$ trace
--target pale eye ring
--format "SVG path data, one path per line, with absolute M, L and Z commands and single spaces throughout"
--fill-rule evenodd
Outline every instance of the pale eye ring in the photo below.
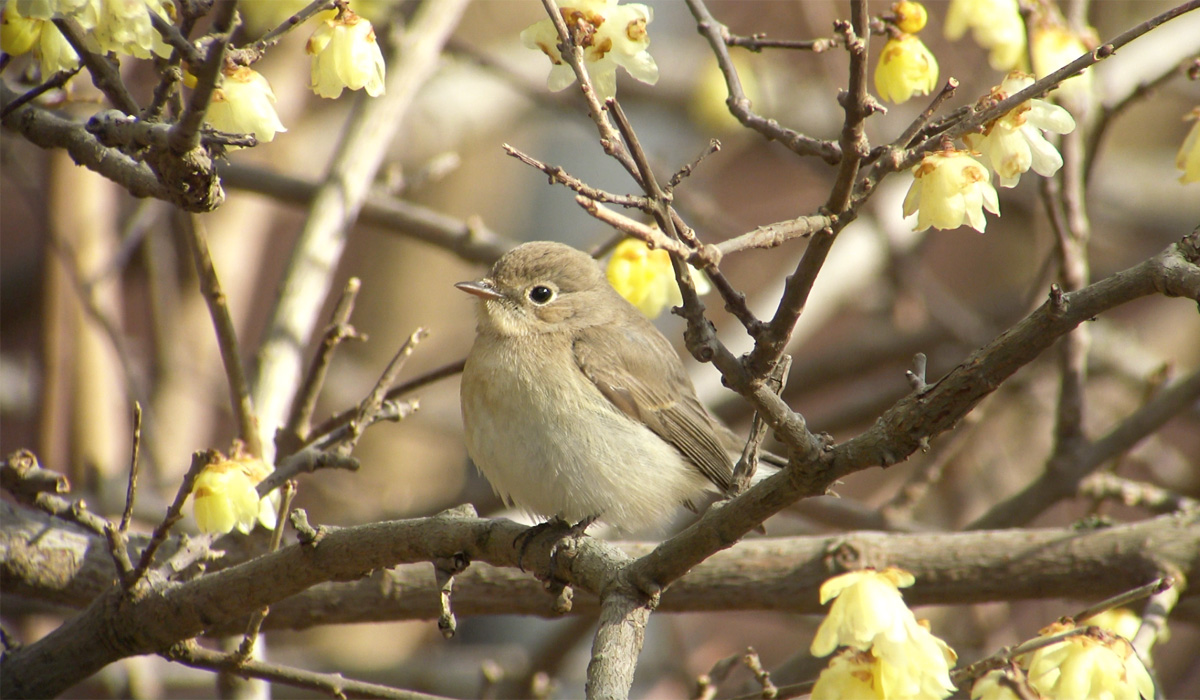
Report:
M 554 298 L 554 292 L 551 288 L 544 285 L 535 285 L 528 290 L 528 298 L 536 304 L 541 305 L 547 303 Z

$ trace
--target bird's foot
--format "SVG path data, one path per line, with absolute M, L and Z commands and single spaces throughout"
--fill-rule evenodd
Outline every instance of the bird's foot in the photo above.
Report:
M 577 523 L 571 524 L 557 515 L 546 521 L 533 525 L 516 537 L 513 544 L 514 548 L 519 548 L 518 565 L 521 570 L 525 571 L 523 562 L 528 549 L 534 540 L 548 532 L 554 541 L 551 551 L 551 561 L 553 570 L 554 558 L 557 552 L 560 542 L 565 539 L 579 537 L 585 534 L 587 528 L 597 520 L 598 516 L 593 515 L 585 518 Z

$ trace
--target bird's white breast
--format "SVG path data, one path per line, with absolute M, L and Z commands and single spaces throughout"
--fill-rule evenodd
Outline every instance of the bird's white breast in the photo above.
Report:
M 477 340 L 464 370 L 462 406 L 468 453 L 501 497 L 531 512 L 548 517 L 557 515 L 573 523 L 593 515 L 628 532 L 660 524 L 684 502 L 708 488 L 708 481 L 671 446 L 647 428 L 617 410 L 578 369 L 571 352 L 569 336 L 508 339 L 483 345 Z M 538 356 L 531 353 L 529 341 L 545 341 Z

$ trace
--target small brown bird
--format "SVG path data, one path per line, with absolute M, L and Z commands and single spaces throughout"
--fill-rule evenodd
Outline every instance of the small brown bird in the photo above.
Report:
M 531 242 L 519 246 L 500 258 L 485 279 L 455 285 L 479 298 L 477 334 L 462 376 L 461 402 L 468 453 L 501 498 L 535 514 L 576 522 L 598 518 L 629 532 L 660 524 L 682 505 L 713 488 L 728 493 L 732 483 L 731 433 L 703 408 L 676 352 L 661 332 L 610 286 L 596 262 L 585 253 L 555 242 Z

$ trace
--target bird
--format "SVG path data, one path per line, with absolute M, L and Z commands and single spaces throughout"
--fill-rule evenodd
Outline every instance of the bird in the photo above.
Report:
M 483 279 L 455 284 L 457 288 L 478 298 L 476 336 L 463 369 L 460 396 L 466 446 L 470 458 L 504 501 L 536 515 L 586 528 L 596 518 L 626 533 L 661 527 L 684 505 L 713 490 L 729 495 L 733 488 L 733 458 L 736 436 L 705 409 L 673 346 L 651 322 L 611 287 L 596 261 L 583 252 L 559 242 L 538 241 L 521 244 L 502 256 Z

